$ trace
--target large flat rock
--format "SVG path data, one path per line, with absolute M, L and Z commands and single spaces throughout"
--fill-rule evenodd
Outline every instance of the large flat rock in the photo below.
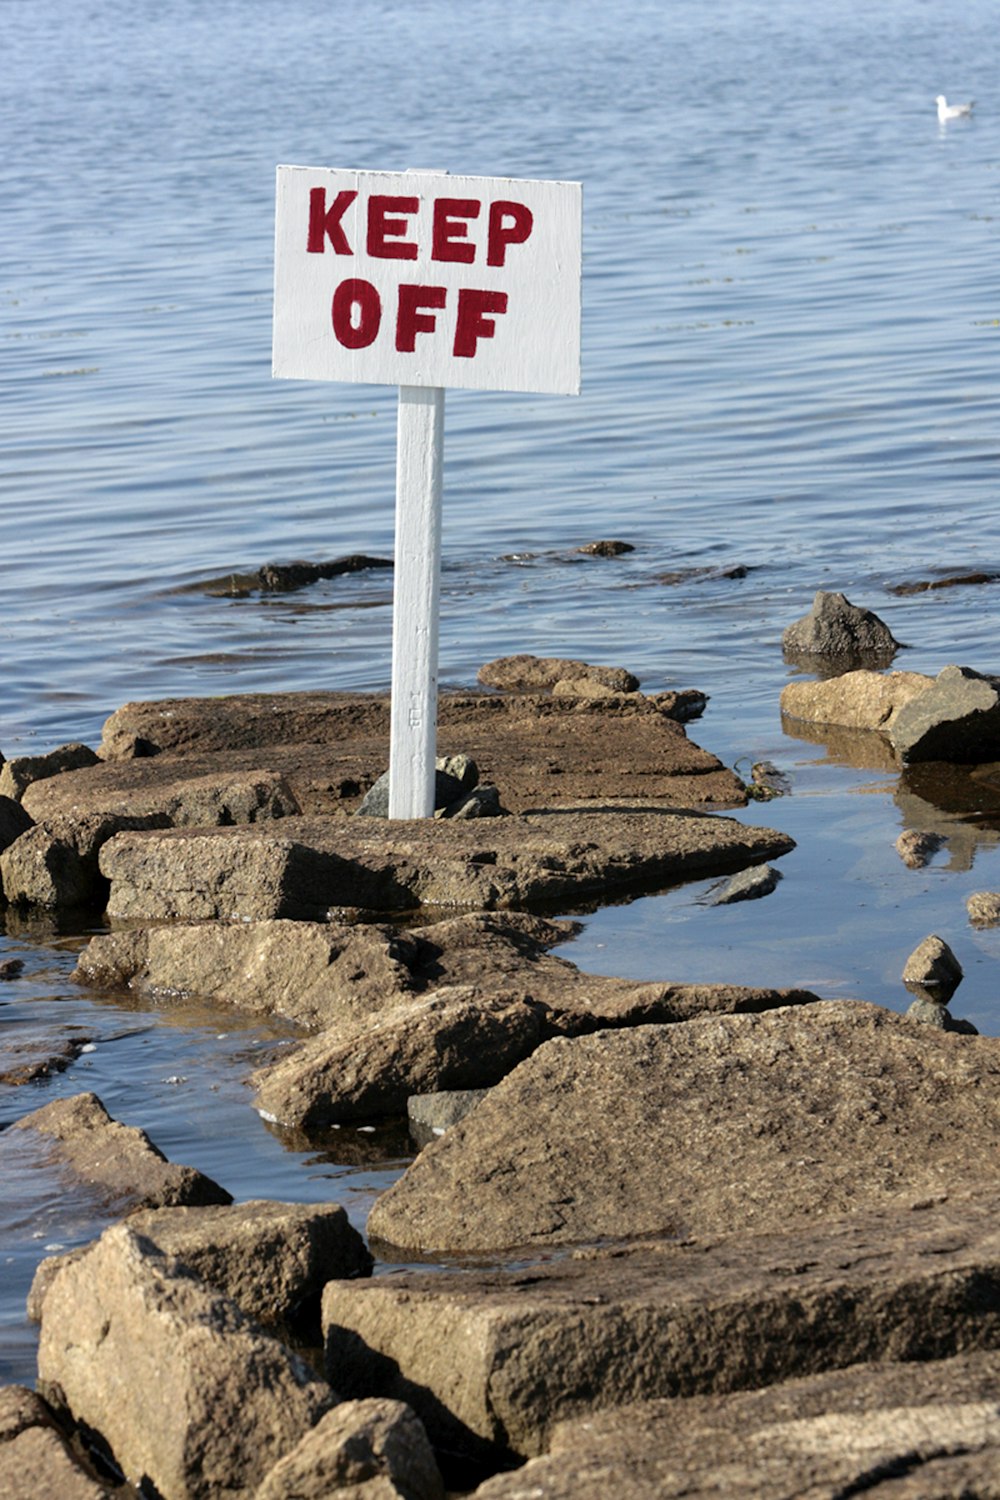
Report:
M 100 752 L 106 761 L 127 763 L 56 778 L 52 785 L 32 788 L 32 817 L 51 817 L 71 795 L 79 806 L 93 797 L 100 807 L 127 792 L 137 797 L 186 776 L 269 770 L 285 776 L 304 813 L 352 810 L 389 763 L 389 700 L 387 696 L 291 692 L 125 704 L 106 723 Z M 676 693 L 649 698 L 635 692 L 598 699 L 541 693 L 505 695 L 441 694 L 438 709 L 438 754 L 468 754 L 476 760 L 482 781 L 498 785 L 504 806 L 513 812 L 609 798 L 654 801 L 673 806 L 741 806 L 747 801 L 742 781 L 713 755 L 693 743 L 672 713 L 679 712 Z
M 460 822 L 317 818 L 286 818 L 268 825 L 200 830 L 178 829 L 116 836 L 101 848 L 100 869 L 111 884 L 108 915 L 130 919 L 292 918 L 321 921 L 338 908 L 361 908 L 377 912 L 405 911 L 423 907 L 502 909 L 557 902 L 569 905 L 620 893 L 654 888 L 691 877 L 722 873 L 787 852 L 795 841 L 772 829 L 746 826 L 730 818 L 644 807 L 554 812 Z
M 548 1453 L 516 1471 L 489 1480 L 476 1491 L 476 1500 L 624 1500 L 719 1500 L 720 1495 L 749 1500 L 806 1497 L 810 1500 L 840 1500 L 862 1494 L 872 1500 L 997 1500 L 1000 1495 L 1000 1411 L 995 1398 L 1000 1378 L 1000 1354 L 990 1351 L 919 1364 L 873 1363 L 796 1380 L 758 1391 L 721 1396 L 647 1402 L 558 1424 Z
M 478 1252 L 655 1234 L 700 1235 L 805 1223 L 995 1180 L 1000 1140 L 1000 1040 L 939 1032 L 868 1003 L 827 1001 L 755 1015 L 716 1016 L 676 1026 L 645 1026 L 547 1042 L 494 1089 L 470 1115 L 422 1152 L 400 1180 L 377 1200 L 369 1218 L 369 1234 L 400 1252 Z
M 917 1360 L 1000 1346 L 1000 1197 L 995 1186 L 981 1194 L 920 1208 L 913 1202 L 791 1232 L 749 1233 L 744 1229 L 722 1238 L 601 1250 L 506 1271 L 402 1272 L 366 1283 L 331 1283 L 324 1292 L 323 1313 L 328 1377 L 341 1394 L 374 1393 L 408 1402 L 421 1416 L 436 1445 L 483 1459 L 506 1452 L 524 1456 L 544 1453 L 554 1423 L 639 1400 L 747 1390 L 868 1360 Z

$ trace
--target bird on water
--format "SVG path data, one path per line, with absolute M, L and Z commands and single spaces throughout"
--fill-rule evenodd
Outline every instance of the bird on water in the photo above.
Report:
M 943 94 L 939 94 L 936 99 L 938 118 L 941 123 L 960 118 L 970 117 L 975 100 L 957 104 L 949 105 L 946 98 Z

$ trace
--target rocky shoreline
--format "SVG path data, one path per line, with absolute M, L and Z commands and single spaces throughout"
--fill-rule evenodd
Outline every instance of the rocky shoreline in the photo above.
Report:
M 440 817 L 394 825 L 363 806 L 386 766 L 386 700 L 347 694 L 285 694 L 126 705 L 108 720 L 102 743 L 0 764 L 0 877 L 6 902 L 29 910 L 106 912 L 108 925 L 78 956 L 76 982 L 169 1003 L 183 994 L 294 1024 L 299 1039 L 249 1079 L 248 1111 L 303 1137 L 340 1123 L 411 1116 L 424 1148 L 371 1210 L 366 1243 L 337 1204 L 234 1203 L 225 1186 L 174 1162 L 85 1091 L 23 1114 L 0 1141 L 89 1185 L 109 1226 L 95 1243 L 41 1262 L 28 1306 L 40 1329 L 37 1390 L 0 1389 L 0 1491 L 15 1496 L 297 1497 L 537 1497 L 769 1496 L 1000 1497 L 1000 1292 L 995 1165 L 1000 1145 L 1000 1045 L 949 1014 L 961 972 L 945 942 L 929 937 L 900 976 L 917 998 L 905 1017 L 863 1000 L 825 1001 L 807 989 L 639 982 L 588 974 L 552 952 L 574 929 L 546 915 L 704 875 L 734 876 L 724 899 L 760 898 L 773 888 L 791 838 L 726 816 L 774 783 L 742 781 L 688 737 L 704 697 L 695 692 L 646 697 L 622 670 L 519 657 L 485 667 L 478 690 L 441 699 Z M 820 596 L 785 650 L 837 658 L 839 675 L 787 688 L 783 713 L 872 736 L 899 765 L 950 755 L 981 770 L 1000 758 L 992 680 L 963 668 L 899 685 L 878 620 L 835 596 Z M 997 920 L 985 892 L 971 920 Z M 899 856 L 928 857 L 917 837 Z

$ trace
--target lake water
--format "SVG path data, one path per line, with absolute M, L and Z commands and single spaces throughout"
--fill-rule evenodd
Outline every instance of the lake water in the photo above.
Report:
M 6 0 L 0 79 L 0 277 L 1 749 L 9 758 L 79 738 L 96 745 L 105 716 L 127 699 L 271 689 L 388 687 L 392 597 L 384 574 L 340 578 L 288 597 L 210 598 L 191 585 L 266 562 L 392 551 L 396 395 L 392 390 L 270 380 L 274 166 L 285 163 L 581 180 L 584 186 L 584 388 L 580 398 L 448 394 L 440 675 L 445 685 L 468 686 L 484 660 L 519 650 L 629 666 L 649 690 L 697 686 L 711 697 L 691 735 L 731 766 L 772 759 L 791 780 L 791 796 L 740 814 L 798 839 L 767 901 L 713 909 L 705 881 L 593 914 L 568 952 L 583 968 L 644 978 L 794 984 L 905 1008 L 902 961 L 929 931 L 949 940 L 967 973 L 952 1009 L 1000 1035 L 1000 936 L 968 927 L 967 892 L 1000 885 L 997 833 L 988 816 L 937 810 L 880 768 L 857 767 L 781 730 L 782 632 L 824 587 L 875 610 L 907 646 L 894 665 L 934 673 L 951 661 L 996 671 L 997 585 L 894 595 L 900 581 L 998 567 L 1000 285 L 996 254 L 1000 153 L 995 5 L 971 0 L 957 11 L 934 0 L 845 0 L 824 10 L 801 1 L 520 0 L 216 1 Z M 239 1197 L 341 1198 L 361 1226 L 372 1197 L 398 1171 L 407 1146 L 396 1133 L 347 1131 L 311 1150 L 290 1149 L 251 1113 L 242 1078 L 281 1037 L 228 1015 L 87 997 L 67 982 L 82 935 L 8 915 L 0 956 L 24 959 L 24 977 L 0 987 L 0 1022 L 10 1037 L 79 1026 L 95 1047 L 54 1081 L 1 1092 L 0 1125 L 57 1096 L 92 1087 L 116 1117 L 145 1127 L 168 1156 L 207 1170 Z M 31 1270 L 46 1247 L 90 1238 L 99 1222 L 72 1191 L 8 1157 L 0 1213 L 0 1378 L 33 1379 L 33 1337 L 21 1313 Z M 905 869 L 892 842 L 915 817 L 949 829 L 950 846 L 922 872 Z M 978 100 L 973 120 L 938 126 L 936 93 Z M 635 545 L 622 559 L 581 558 L 574 549 L 603 536 Z

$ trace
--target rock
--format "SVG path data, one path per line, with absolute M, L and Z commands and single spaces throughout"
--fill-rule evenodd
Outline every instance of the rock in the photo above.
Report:
M 605 558 L 618 557 L 635 551 L 634 545 L 620 540 L 600 540 L 585 544 L 578 548 L 578 552 L 584 555 L 597 556 Z
M 964 763 L 1000 760 L 1000 678 L 985 676 L 965 667 L 951 665 L 944 668 L 929 687 L 900 710 L 889 730 L 889 737 L 896 751 L 906 763 L 941 760 Z
M 946 842 L 944 836 L 935 832 L 906 829 L 900 834 L 895 843 L 895 847 L 905 865 L 912 869 L 924 868 Z
M 553 688 L 558 682 L 585 681 L 605 687 L 618 694 L 636 692 L 639 687 L 639 679 L 625 669 L 591 665 L 577 660 L 557 658 L 541 658 L 526 654 L 522 654 L 498 659 L 484 665 L 478 673 L 478 680 L 484 685 L 508 691 L 529 692 Z
M 277 563 L 265 564 L 258 570 L 247 573 L 232 572 L 182 588 L 178 592 L 186 593 L 197 592 L 220 597 L 243 597 L 254 592 L 288 592 L 345 574 L 374 569 L 392 570 L 392 559 L 371 557 L 361 554 L 353 554 L 332 560 L 316 563 L 301 561 L 284 564 Z
M 64 817 L 33 825 L 0 855 L 0 874 L 6 899 L 12 904 L 36 906 L 55 909 L 102 905 L 107 895 L 107 886 L 99 870 L 99 851 L 110 838 L 124 831 L 142 831 L 168 827 L 168 819 L 162 814 L 139 815 L 91 814 L 76 820 Z
M 933 679 L 921 673 L 899 671 L 886 673 L 860 669 L 822 680 L 792 680 L 783 688 L 780 699 L 781 714 L 794 720 L 861 730 L 887 732 L 904 706 L 931 687 Z
M 851 604 L 842 593 L 819 591 L 815 595 L 812 607 L 806 616 L 786 628 L 782 638 L 783 650 L 787 656 L 831 657 L 854 666 L 877 666 L 887 664 L 900 647 L 888 627 L 871 611 Z
M 549 1452 L 514 1472 L 490 1479 L 475 1492 L 476 1500 L 608 1500 L 715 1500 L 727 1494 L 745 1500 L 775 1500 L 779 1495 L 831 1500 L 862 1494 L 876 1500 L 995 1500 L 1000 1494 L 1000 1421 L 993 1395 L 1000 1372 L 1000 1359 L 992 1350 L 915 1363 L 865 1363 L 744 1393 L 638 1403 L 557 1424 Z
M 525 1264 L 510 1270 L 401 1271 L 363 1283 L 330 1283 L 323 1296 L 327 1375 L 344 1396 L 362 1391 L 409 1402 L 421 1417 L 435 1446 L 487 1461 L 544 1453 L 554 1423 L 638 1400 L 747 1390 L 864 1361 L 906 1361 L 996 1348 L 1000 1339 L 1000 1240 L 997 1186 L 942 1202 L 940 1179 L 934 1203 L 901 1193 L 892 1204 L 837 1219 L 823 1215 L 763 1234 L 740 1222 L 729 1235 L 592 1250 Z M 488 1109 L 489 1101 L 423 1155 L 434 1153 Z M 923 1035 L 896 1018 L 909 1039 Z M 927 1032 L 938 1045 L 955 1040 Z
M 992 571 L 971 571 L 963 574 L 951 575 L 925 580 L 916 580 L 893 585 L 887 585 L 888 591 L 896 595 L 905 596 L 912 595 L 928 591 L 963 586 L 988 584 L 1000 580 L 1000 574 Z
M 438 758 L 435 763 L 435 809 L 445 810 L 462 799 L 475 788 L 479 777 L 478 768 L 468 756 Z M 385 771 L 365 795 L 355 815 L 389 818 L 390 783 L 389 772 Z
M 32 826 L 33 820 L 19 802 L 8 796 L 0 795 L 0 854 Z
M 40 1396 L 24 1387 L 8 1386 L 0 1388 L 0 1492 L 6 1500 L 110 1500 L 111 1491 L 103 1486 L 75 1460 L 49 1408 Z
M 424 1428 L 414 1412 L 403 1403 L 376 1399 L 344 1402 L 324 1415 L 291 1452 L 276 1465 L 254 1496 L 254 1500 L 373 1500 L 445 1500 L 442 1480 Z
M 419 1146 L 424 1146 L 466 1117 L 485 1096 L 487 1089 L 476 1089 L 443 1091 L 413 1096 L 407 1100 L 407 1112 L 411 1136 Z
M 36 1082 L 63 1071 L 78 1058 L 81 1052 L 92 1040 L 92 1036 L 78 1027 L 68 1027 L 57 1030 L 51 1026 L 43 1027 L 37 1035 L 25 1034 L 21 1027 L 0 1035 L 0 1083 L 13 1086 Z M 0 979 L 15 977 L 16 972 L 5 976 L 0 964 Z
M 930 998 L 918 997 L 911 1004 L 905 1013 L 907 1019 L 931 1026 L 944 1031 L 949 1030 L 950 1015 L 947 1006 Z
M 903 982 L 908 986 L 917 986 L 930 992 L 939 1003 L 947 1004 L 963 977 L 963 971 L 960 963 L 951 949 L 940 937 L 932 934 L 923 940 L 906 960 L 902 973 Z
M 534 1051 L 544 1037 L 542 1013 L 532 1005 L 500 995 L 487 1001 L 459 986 L 398 1008 L 361 1026 L 334 1028 L 305 1043 L 254 1074 L 255 1106 L 266 1120 L 308 1132 L 346 1121 L 405 1114 L 409 1097 L 415 1093 L 491 1086 Z
M 992 892 L 974 892 L 969 895 L 966 903 L 970 921 L 974 926 L 992 926 L 1000 921 L 1000 893 Z
M 71 743 L 40 756 L 25 756 L 8 759 L 0 768 L 0 795 L 20 802 L 25 789 L 34 782 L 97 763 L 99 757 L 93 750 L 83 744 Z
M 106 910 L 115 919 L 324 919 L 333 908 L 362 908 L 374 912 L 404 911 L 424 907 L 511 909 L 546 902 L 574 903 L 611 893 L 654 888 L 672 880 L 717 874 L 789 851 L 794 841 L 773 830 L 745 826 L 731 819 L 625 807 L 615 811 L 555 812 L 486 820 L 386 820 L 284 819 L 274 825 L 210 830 L 171 829 L 158 833 L 119 835 L 100 849 L 100 870 L 112 885 Z
M 23 959 L 9 958 L 0 961 L 0 982 L 12 981 L 20 976 L 24 968 Z
M 306 1364 L 256 1328 L 231 1301 L 186 1272 L 127 1224 L 113 1225 L 87 1254 L 66 1266 L 53 1281 L 44 1302 L 39 1351 L 39 1388 L 107 1447 L 128 1480 L 137 1486 L 141 1480 L 165 1500 L 213 1500 L 221 1494 L 250 1496 L 277 1461 L 290 1451 L 335 1399 L 328 1387 L 313 1378 Z
M 732 876 L 711 898 L 708 904 L 716 906 L 732 904 L 741 901 L 761 898 L 773 892 L 782 877 L 781 872 L 768 865 L 750 867 Z
M 506 811 L 501 804 L 499 789 L 494 786 L 478 786 L 466 795 L 460 797 L 435 814 L 436 817 L 443 817 L 460 820 L 506 816 Z
M 252 769 L 188 776 L 171 760 L 147 769 L 146 786 L 135 786 L 134 775 L 122 774 L 122 767 L 102 764 L 93 775 L 55 778 L 35 784 L 25 793 L 24 805 L 37 821 L 90 815 L 161 817 L 163 821 L 154 826 L 221 826 L 250 823 L 297 814 L 302 811 L 283 773 Z
M 64 1163 L 99 1195 L 107 1210 L 122 1213 L 141 1207 L 168 1207 L 230 1203 L 232 1195 L 195 1169 L 170 1163 L 142 1130 L 113 1121 L 96 1095 L 85 1093 L 54 1101 L 16 1121 L 10 1128 L 12 1132 L 29 1131 L 42 1138 L 40 1145 L 46 1154 Z M 0 1132 L 0 1157 L 6 1134 Z
M 232 1300 L 255 1323 L 319 1342 L 319 1302 L 326 1281 L 369 1276 L 374 1263 L 360 1235 L 351 1225 L 343 1208 L 336 1204 L 296 1204 L 252 1200 L 238 1205 L 168 1208 L 135 1212 L 128 1217 L 129 1228 L 193 1275 Z M 28 1298 L 28 1318 L 40 1322 L 47 1292 L 64 1265 L 89 1251 L 88 1246 L 41 1261 Z
M 754 1015 L 713 1016 L 677 1026 L 649 1025 L 547 1042 L 494 1088 L 469 1117 L 425 1149 L 398 1181 L 377 1199 L 369 1217 L 369 1235 L 397 1251 L 473 1253 L 654 1234 L 710 1234 L 783 1227 L 935 1192 L 977 1183 L 1000 1143 L 1000 1114 L 989 1102 L 1000 1099 L 1000 1040 L 946 1035 L 865 1002 L 821 1002 Z

